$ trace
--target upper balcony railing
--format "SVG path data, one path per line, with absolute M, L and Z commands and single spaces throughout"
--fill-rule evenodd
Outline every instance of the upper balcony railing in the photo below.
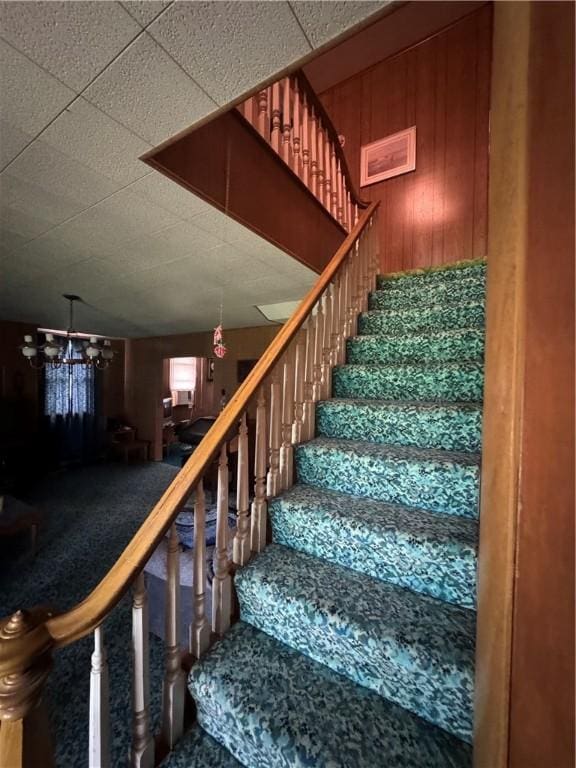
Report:
M 361 200 L 355 191 L 342 147 L 341 139 L 317 96 L 303 73 L 299 71 L 264 88 L 240 104 L 237 109 L 319 201 L 333 218 L 349 233 L 358 220 L 359 210 L 366 207 L 367 203 Z

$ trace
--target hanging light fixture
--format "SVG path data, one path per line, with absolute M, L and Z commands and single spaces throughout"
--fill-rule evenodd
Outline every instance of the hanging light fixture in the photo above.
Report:
M 28 360 L 33 368 L 39 369 L 48 365 L 58 368 L 64 365 L 78 365 L 93 366 L 99 369 L 104 369 L 108 368 L 113 359 L 115 353 L 109 339 L 101 339 L 95 336 L 83 340 L 79 356 L 75 356 L 74 341 L 81 337 L 74 329 L 74 302 L 82 301 L 79 296 L 70 294 L 62 295 L 69 303 L 69 323 L 66 335 L 61 337 L 51 331 L 45 334 L 46 342 L 42 345 L 35 345 L 31 335 L 24 335 L 24 344 L 20 346 L 22 353 Z

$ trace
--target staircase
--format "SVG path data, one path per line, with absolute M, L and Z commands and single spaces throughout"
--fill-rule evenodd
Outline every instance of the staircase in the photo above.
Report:
M 347 339 L 345 363 L 332 371 L 333 398 L 316 403 L 316 437 L 295 447 L 296 484 L 269 502 L 272 543 L 235 574 L 241 620 L 193 666 L 187 685 L 196 704 L 198 723 L 163 764 L 167 766 L 317 766 L 463 768 L 470 765 L 472 752 L 476 579 L 483 373 L 485 263 L 469 262 L 440 269 L 379 277 L 367 310 L 358 316 L 358 335 Z

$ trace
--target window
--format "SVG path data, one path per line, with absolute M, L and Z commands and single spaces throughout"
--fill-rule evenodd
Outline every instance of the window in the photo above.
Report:
M 196 386 L 197 358 L 191 357 L 184 357 L 180 358 L 170 358 L 170 388 L 174 395 L 175 404 L 186 403 L 192 402 Z
M 49 417 L 64 416 L 71 416 L 95 415 L 95 371 L 93 366 L 78 365 L 62 365 L 59 369 L 48 365 L 44 370 L 45 383 L 44 392 L 44 412 Z M 69 342 L 67 357 L 81 358 L 81 350 L 77 343 Z

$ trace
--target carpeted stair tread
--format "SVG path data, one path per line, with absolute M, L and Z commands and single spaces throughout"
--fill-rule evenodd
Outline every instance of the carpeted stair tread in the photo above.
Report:
M 485 314 L 484 309 L 484 302 L 459 302 L 455 303 L 441 303 L 420 307 L 414 307 L 398 310 L 371 310 L 360 314 L 358 318 L 358 335 L 370 335 L 415 332 L 433 332 L 468 327 L 484 327 Z
M 316 403 L 316 433 L 320 436 L 368 441 L 378 443 L 442 449 L 454 451 L 479 452 L 481 443 L 481 430 L 482 408 L 480 404 L 406 401 L 391 401 L 364 399 L 334 399 Z
M 450 363 L 445 362 L 437 364 L 428 363 L 424 364 L 372 365 L 342 365 L 334 367 L 332 374 L 332 393 L 334 397 L 341 398 L 421 400 L 467 401 L 481 402 L 483 397 L 484 371 L 482 362 L 461 362 Z
M 187 732 L 165 759 L 160 764 L 160 768 L 242 768 L 242 764 L 237 761 L 229 751 L 196 724 Z
M 295 463 L 298 482 L 318 487 L 421 508 L 430 511 L 474 517 L 478 516 L 479 476 L 479 456 L 475 454 L 399 446 L 393 446 L 357 441 L 321 437 L 295 447 Z
M 399 309 L 411 306 L 424 306 L 434 304 L 440 301 L 451 303 L 467 301 L 483 301 L 485 293 L 485 282 L 484 274 L 455 281 L 430 283 L 414 281 L 394 290 L 386 289 L 381 289 L 371 292 L 369 296 L 369 309 Z
M 482 361 L 484 354 L 484 328 L 458 328 L 431 333 L 418 332 L 409 334 L 379 335 L 362 335 L 349 338 L 346 345 L 346 363 L 377 364 Z
M 475 621 L 475 613 L 377 580 L 346 568 L 276 544 L 271 544 L 235 576 L 235 584 L 240 606 L 241 619 L 336 671 L 463 739 L 471 741 Z
M 229 749 L 241 763 L 252 768 L 303 768 L 311 766 L 340 768 L 471 768 L 471 749 L 467 744 L 377 695 L 246 624 L 240 622 L 192 668 L 189 678 L 189 688 L 197 704 L 199 723 Z
M 377 288 L 382 289 L 398 289 L 402 290 L 408 285 L 456 282 L 470 278 L 482 279 L 486 273 L 487 265 L 485 260 L 477 260 L 418 270 L 412 270 L 404 272 L 391 273 L 377 276 Z
M 478 526 L 475 520 L 453 515 L 442 515 L 421 510 L 303 485 L 296 485 L 270 501 L 268 508 L 274 542 L 338 564 L 373 577 L 441 600 L 473 609 L 476 604 L 476 577 Z

